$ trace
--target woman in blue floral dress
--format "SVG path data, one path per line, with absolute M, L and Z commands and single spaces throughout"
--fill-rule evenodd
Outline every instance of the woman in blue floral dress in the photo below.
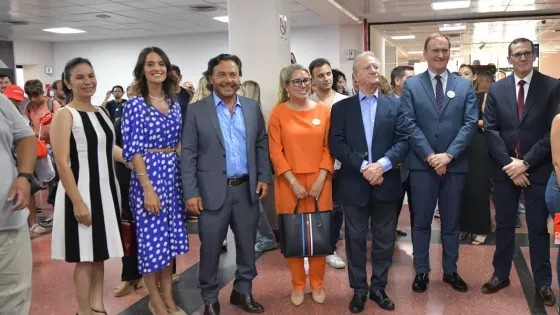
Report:
M 176 315 L 185 314 L 175 303 L 172 296 L 172 261 L 175 257 L 188 251 L 188 243 L 186 227 L 186 216 L 182 202 L 182 192 L 179 154 L 180 150 L 182 126 L 181 109 L 173 94 L 176 81 L 169 71 L 171 65 L 165 53 L 157 47 L 145 48 L 141 53 L 134 71 L 136 96 L 129 99 L 124 109 L 121 128 L 123 140 L 123 157 L 134 165 L 130 186 L 130 206 L 135 217 L 138 248 L 138 268 L 143 277 L 150 294 L 150 311 L 154 314 L 161 315 L 170 313 Z M 159 287 L 164 294 L 160 295 Z

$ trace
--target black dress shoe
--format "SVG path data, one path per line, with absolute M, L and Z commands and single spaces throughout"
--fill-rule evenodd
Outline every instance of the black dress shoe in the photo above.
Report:
M 217 303 L 209 304 L 205 304 L 205 306 L 204 315 L 220 315 L 220 306 L 219 302 L 215 302 Z
M 367 297 L 365 296 L 354 295 L 350 303 L 349 308 L 350 312 L 353 313 L 361 313 L 364 309 L 365 304 Z
M 499 291 L 504 288 L 508 287 L 510 284 L 510 280 L 508 279 L 504 280 L 500 280 L 500 279 L 494 276 L 491 279 L 483 285 L 481 289 L 483 294 L 490 294 L 495 293 Z
M 446 283 L 450 284 L 454 290 L 461 292 L 467 292 L 468 290 L 468 286 L 464 281 L 458 274 L 459 273 L 453 273 L 449 274 L 444 274 L 443 277 L 443 281 Z
M 425 292 L 427 289 L 427 285 L 429 282 L 429 278 L 427 273 L 418 273 L 415 278 L 412 287 L 413 291 L 419 293 Z
M 538 294 L 539 296 L 543 301 L 546 306 L 554 306 L 556 303 L 556 298 L 554 293 L 550 286 L 543 286 L 538 290 Z
M 407 236 L 407 232 L 403 231 L 404 230 L 397 229 L 396 232 L 397 235 L 400 236 Z
M 387 310 L 394 310 L 395 306 L 392 300 L 389 298 L 384 290 L 380 290 L 376 291 L 370 291 L 369 298 L 373 301 L 377 303 L 382 309 Z
M 251 294 L 242 294 L 234 290 L 233 290 L 230 297 L 230 303 L 242 309 L 248 313 L 263 313 L 265 308 L 254 300 Z

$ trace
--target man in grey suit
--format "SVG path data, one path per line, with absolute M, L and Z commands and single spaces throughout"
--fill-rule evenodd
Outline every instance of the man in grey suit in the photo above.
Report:
M 406 80 L 400 100 L 408 122 L 408 132 L 411 151 L 405 162 L 410 170 L 411 198 L 414 213 L 413 238 L 414 263 L 417 274 L 412 286 L 414 292 L 423 292 L 427 290 L 429 266 L 429 250 L 431 234 L 431 224 L 438 199 L 442 226 L 441 230 L 443 242 L 443 281 L 451 285 L 453 289 L 462 292 L 468 291 L 468 286 L 457 273 L 457 267 L 459 244 L 459 217 L 468 163 L 467 157 L 464 153 L 477 129 L 478 112 L 475 95 L 471 82 L 449 72 L 446 67 L 450 56 L 450 41 L 445 35 L 434 33 L 426 39 L 424 49 L 424 56 L 428 63 L 428 71 Z
M 252 281 L 257 275 L 255 264 L 254 250 L 259 212 L 258 201 L 266 196 L 271 176 L 266 127 L 259 103 L 235 94 L 240 85 L 241 69 L 241 61 L 234 55 L 222 54 L 209 61 L 207 70 L 204 74 L 209 83 L 209 89 L 213 91 L 211 96 L 188 106 L 183 134 L 182 177 L 185 203 L 189 212 L 198 216 L 200 244 L 199 285 L 205 305 L 204 315 L 220 315 L 220 306 L 218 300 L 219 286 L 217 275 L 222 243 L 230 225 L 235 237 L 237 260 L 237 270 L 230 302 L 250 313 L 262 313 L 265 309 L 252 299 Z

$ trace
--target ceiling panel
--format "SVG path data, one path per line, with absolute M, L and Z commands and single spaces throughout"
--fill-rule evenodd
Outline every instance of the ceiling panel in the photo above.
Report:
M 128 3 L 125 3 L 128 5 L 136 8 L 145 9 L 162 8 L 171 6 L 169 5 L 171 4 L 156 0 L 144 0 L 142 1 L 136 1 Z

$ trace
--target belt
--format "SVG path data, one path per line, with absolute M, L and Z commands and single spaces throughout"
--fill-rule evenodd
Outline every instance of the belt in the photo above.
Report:
M 249 181 L 249 176 L 247 175 L 240 178 L 232 178 L 227 180 L 227 185 L 231 187 L 235 187 L 245 183 Z
M 149 149 L 146 151 L 153 153 L 167 153 L 169 154 L 177 152 L 175 148 L 164 148 L 162 149 Z

